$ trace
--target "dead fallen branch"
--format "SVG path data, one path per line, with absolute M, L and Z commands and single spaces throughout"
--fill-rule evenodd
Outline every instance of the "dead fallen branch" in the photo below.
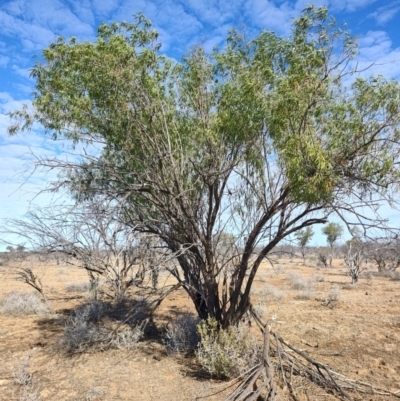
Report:
M 264 337 L 263 354 L 263 360 L 248 373 L 232 393 L 227 397 L 225 401 L 274 401 L 276 397 L 276 380 L 282 380 L 292 400 L 296 401 L 300 400 L 293 387 L 293 380 L 294 376 L 304 377 L 321 388 L 342 400 L 353 400 L 351 393 L 358 394 L 372 394 L 400 398 L 400 392 L 393 392 L 375 387 L 370 384 L 350 379 L 334 371 L 327 365 L 316 360 L 286 341 L 277 333 L 271 330 L 270 322 L 264 323 L 251 307 L 251 314 L 262 332 Z

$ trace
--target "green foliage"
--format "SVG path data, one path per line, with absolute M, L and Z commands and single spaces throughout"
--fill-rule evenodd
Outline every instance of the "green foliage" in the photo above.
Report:
M 340 238 L 343 232 L 343 228 L 338 224 L 336 223 L 329 223 L 329 224 L 325 226 L 322 230 L 322 232 L 326 235 L 328 244 L 332 247 L 333 247 L 334 243 Z
M 219 324 L 214 318 L 210 318 L 201 322 L 198 326 L 198 332 L 201 340 L 196 354 L 197 358 L 204 370 L 216 377 L 221 378 L 234 378 L 258 363 L 261 357 L 261 350 L 257 345 L 254 338 L 251 337 L 249 330 L 243 324 L 237 327 L 231 326 L 225 330 L 219 329 Z
M 56 138 L 60 136 L 79 142 L 100 139 L 105 143 L 102 160 L 119 166 L 121 172 L 131 176 L 150 169 L 148 141 L 160 135 L 167 135 L 176 163 L 184 163 L 186 186 L 195 182 L 197 177 L 185 170 L 190 166 L 181 157 L 188 153 L 198 172 L 208 166 L 215 156 L 214 147 L 225 158 L 234 157 L 237 164 L 249 163 L 263 175 L 265 156 L 258 151 L 263 146 L 277 157 L 277 161 L 286 174 L 286 186 L 295 202 L 318 203 L 332 199 L 336 188 L 345 177 L 358 176 L 361 187 L 366 179 L 386 186 L 394 174 L 398 176 L 391 154 L 390 142 L 379 144 L 378 139 L 389 135 L 388 128 L 383 125 L 379 117 L 384 112 L 391 121 L 398 120 L 400 92 L 398 82 L 376 77 L 369 80 L 357 79 L 348 93 L 341 92 L 340 64 L 336 69 L 330 63 L 333 48 L 343 55 L 342 63 L 354 56 L 357 48 L 348 33 L 337 28 L 334 20 L 327 15 L 326 9 L 310 7 L 294 23 L 293 36 L 288 39 L 267 31 L 248 42 L 233 29 L 228 37 L 226 49 L 216 49 L 210 56 L 199 48 L 189 53 L 180 64 L 159 54 L 158 34 L 150 28 L 150 22 L 139 14 L 134 24 L 123 23 L 103 24 L 98 28 L 98 40 L 94 43 L 60 39 L 44 50 L 45 64 L 37 63 L 31 74 L 36 81 L 33 104 L 35 109 L 33 116 L 24 111 L 14 113 L 14 117 L 26 117 L 9 130 L 14 132 L 37 121 Z M 73 173 L 80 184 L 75 190 L 82 191 L 95 182 L 98 188 L 111 180 L 105 169 L 100 173 L 86 165 L 81 174 Z M 378 157 L 367 156 L 373 149 Z
M 307 227 L 306 229 L 296 232 L 295 236 L 297 240 L 298 244 L 301 248 L 304 248 L 309 242 L 314 234 L 314 233 L 311 227 Z

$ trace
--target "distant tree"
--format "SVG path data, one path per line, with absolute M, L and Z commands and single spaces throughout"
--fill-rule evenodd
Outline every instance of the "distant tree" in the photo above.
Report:
M 337 241 L 341 236 L 343 232 L 343 229 L 339 224 L 331 222 L 322 229 L 322 231 L 326 236 L 327 242 L 331 249 L 330 259 L 329 261 L 329 265 L 332 266 L 332 260 L 334 256 L 334 246 Z
M 158 270 L 162 264 L 167 264 L 168 255 L 161 251 L 157 254 L 153 251 L 156 247 L 152 238 L 145 234 L 141 234 L 123 221 L 121 215 L 122 204 L 111 203 L 97 197 L 72 206 L 68 205 L 62 205 L 39 209 L 29 212 L 24 219 L 7 219 L 7 232 L 25 239 L 33 250 L 40 255 L 50 254 L 63 255 L 69 258 L 68 263 L 85 269 L 95 293 L 97 292 L 99 281 L 103 282 L 104 293 L 117 301 L 123 300 L 126 296 L 129 289 L 140 285 L 146 287 L 152 281 L 153 286 L 157 285 Z M 39 284 L 35 287 L 38 291 L 41 287 L 40 280 L 35 280 L 29 268 L 18 272 L 19 278 L 32 286 Z
M 298 231 L 295 235 L 297 242 L 297 243 L 300 248 L 303 260 L 303 263 L 305 263 L 305 248 L 311 239 L 314 234 L 314 233 L 311 227 L 307 227 L 306 229 Z
M 21 244 L 19 244 L 18 246 L 17 244 L 16 252 L 21 253 L 23 253 L 25 250 L 25 246 Z
M 380 273 L 393 272 L 400 267 L 400 241 L 397 239 L 383 238 L 374 242 L 367 243 L 368 248 L 367 256 L 375 262 Z
M 348 249 L 348 253 L 344 259 L 346 265 L 348 269 L 348 273 L 352 280 L 352 284 L 357 283 L 359 276 L 362 271 L 362 265 L 365 260 L 365 256 L 361 248 L 356 249 L 352 250 L 352 245 L 350 244 Z

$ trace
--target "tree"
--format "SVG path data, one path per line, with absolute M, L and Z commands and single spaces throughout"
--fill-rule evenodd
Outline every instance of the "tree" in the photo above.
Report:
M 372 243 L 368 243 L 368 249 L 367 253 L 368 257 L 374 261 L 377 265 L 379 273 L 394 272 L 400 265 L 400 246 L 398 238 L 382 238 Z
M 156 236 L 176 257 L 178 267 L 171 268 L 171 272 L 188 294 L 201 318 L 215 317 L 223 329 L 238 322 L 250 307 L 250 291 L 260 265 L 283 239 L 315 224 L 325 224 L 332 213 L 336 213 L 350 226 L 355 223 L 367 229 L 385 224 L 376 213 L 376 204 L 388 200 L 395 202 L 394 192 L 399 175 L 398 163 L 400 110 L 399 106 L 400 84 L 382 77 L 362 78 L 353 76 L 352 62 L 357 52 L 356 44 L 346 31 L 340 30 L 325 9 L 309 6 L 295 22 L 289 39 L 266 31 L 249 41 L 232 29 L 225 47 L 208 54 L 200 47 L 193 48 L 180 64 L 160 54 L 157 34 L 143 16 L 138 16 L 135 23 L 104 24 L 99 27 L 97 41 L 93 43 L 60 38 L 43 51 L 44 62 L 37 62 L 31 73 L 35 86 L 32 112 L 26 107 L 12 114 L 11 134 L 31 128 L 33 123 L 39 123 L 50 138 L 66 138 L 74 143 L 100 145 L 100 154 L 82 153 L 77 161 L 38 158 L 37 166 L 60 170 L 59 181 L 50 184 L 50 190 L 68 189 L 78 202 L 100 195 L 114 202 L 124 199 L 124 211 L 120 216 L 122 223 L 140 232 Z M 226 258 L 216 257 L 221 232 L 233 233 L 235 240 Z M 347 91 L 343 80 L 352 83 Z
M 159 249 L 157 253 L 153 251 L 152 240 L 149 236 L 138 233 L 135 228 L 126 224 L 119 218 L 119 214 L 123 212 L 123 202 L 115 203 L 97 197 L 74 205 L 56 205 L 31 211 L 26 215 L 25 219 L 8 219 L 6 232 L 15 236 L 23 237 L 29 244 L 31 249 L 40 254 L 60 254 L 68 257 L 68 263 L 85 269 L 88 274 L 92 289 L 96 297 L 99 289 L 99 282 L 102 281 L 103 293 L 117 302 L 121 301 L 126 297 L 128 289 L 141 285 L 142 289 L 149 286 L 150 277 L 155 283 L 161 259 L 163 264 L 167 264 L 168 254 Z M 20 269 L 17 273 L 19 279 L 27 283 L 42 293 L 40 280 L 35 280 L 29 269 Z
M 303 259 L 304 264 L 305 262 L 305 248 L 311 239 L 314 233 L 311 227 L 307 227 L 306 229 L 298 231 L 295 235 L 297 240 L 298 245 L 300 248 Z
M 363 253 L 361 249 L 357 249 L 353 251 L 352 250 L 351 244 L 350 243 L 348 252 L 344 260 L 346 265 L 348 269 L 348 273 L 352 280 L 352 284 L 354 284 L 358 282 L 358 280 L 359 276 L 362 271 L 362 264 L 365 260 L 364 254 Z
M 343 229 L 339 224 L 335 223 L 329 223 L 329 224 L 325 226 L 322 230 L 322 232 L 326 235 L 327 239 L 327 243 L 328 243 L 331 249 L 331 253 L 330 258 L 329 265 L 332 266 L 332 260 L 334 256 L 334 246 L 337 240 L 341 237 L 343 230 Z

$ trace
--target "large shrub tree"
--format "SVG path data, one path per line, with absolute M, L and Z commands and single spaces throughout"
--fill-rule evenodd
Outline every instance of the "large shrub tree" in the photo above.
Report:
M 225 46 L 208 54 L 200 47 L 194 48 L 179 63 L 161 54 L 157 36 L 146 19 L 139 16 L 134 24 L 119 23 L 100 25 L 96 42 L 59 39 L 43 51 L 44 61 L 36 64 L 31 73 L 35 83 L 32 113 L 27 108 L 13 113 L 14 122 L 9 131 L 14 133 L 39 123 L 49 137 L 68 139 L 76 143 L 102 145 L 98 156 L 83 153 L 79 162 L 40 159 L 37 164 L 61 170 L 60 180 L 52 184 L 51 189 L 67 187 L 79 202 L 98 194 L 117 201 L 120 197 L 129 202 L 122 216 L 124 223 L 157 236 L 177 257 L 178 267 L 171 270 L 191 298 L 200 317 L 214 316 L 224 328 L 238 322 L 250 305 L 249 294 L 260 264 L 283 239 L 312 225 L 326 223 L 329 215 L 335 212 L 349 223 L 363 224 L 367 230 L 378 221 L 375 204 L 391 198 L 399 175 L 397 162 L 400 114 L 400 84 L 380 76 L 366 79 L 353 75 L 352 62 L 357 53 L 356 45 L 347 32 L 339 29 L 324 9 L 308 7 L 293 24 L 292 34 L 287 38 L 265 30 L 249 41 L 234 30 L 230 32 Z M 226 232 L 232 233 L 231 251 L 225 259 L 216 255 Z
M 331 249 L 329 265 L 332 266 L 332 261 L 334 257 L 334 247 L 337 241 L 341 236 L 343 232 L 343 229 L 341 225 L 337 223 L 332 222 L 323 227 L 322 231 L 323 233 L 326 237 L 327 242 Z

